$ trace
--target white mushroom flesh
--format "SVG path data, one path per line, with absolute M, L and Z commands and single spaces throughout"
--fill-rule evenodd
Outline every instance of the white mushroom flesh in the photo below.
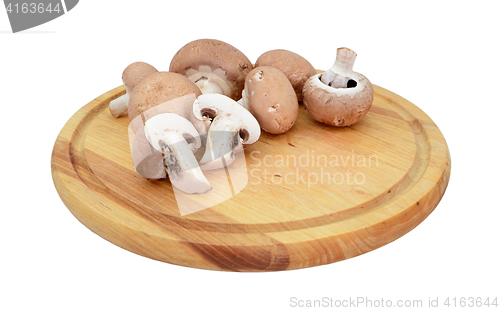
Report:
M 260 127 L 256 119 L 251 113 L 229 97 L 218 94 L 205 94 L 198 97 L 193 106 L 193 110 L 196 116 L 201 119 L 205 115 L 210 115 L 213 119 L 208 132 L 206 151 L 200 162 L 201 169 L 215 169 L 227 166 L 235 160 L 235 155 L 241 147 L 242 144 L 252 144 L 256 142 L 260 136 Z
M 184 192 L 189 193 L 204 193 L 212 189 L 210 184 L 203 174 L 193 153 L 201 146 L 201 141 L 197 131 L 191 123 L 186 119 L 176 114 L 170 113 L 163 113 L 149 119 L 145 124 L 145 131 L 147 139 L 152 146 L 163 154 L 163 162 L 171 182 L 175 187 Z
M 358 82 L 356 78 L 353 74 L 353 67 L 357 54 L 353 51 L 347 48 L 338 48 L 337 51 L 336 61 L 332 67 L 321 75 L 321 81 L 325 84 L 335 88 L 348 88 L 348 84 L 349 80 L 354 80 Z
M 196 81 L 195 84 L 199 87 L 203 94 L 213 94 L 215 93 L 220 94 L 224 94 L 223 90 L 218 83 L 213 83 L 215 82 L 208 80 L 210 79 L 206 77 L 202 77 Z
M 129 95 L 129 91 L 126 87 L 126 93 L 123 95 L 115 99 L 110 102 L 109 107 L 111 113 L 113 117 L 117 118 L 121 116 L 125 115 L 128 109 Z
M 316 87 L 327 91 L 327 92 L 336 94 L 339 97 L 344 95 L 348 95 L 352 100 L 355 96 L 355 95 L 361 92 L 365 89 L 366 85 L 365 80 L 357 73 L 353 71 L 352 76 L 353 80 L 357 81 L 357 86 L 350 88 L 335 88 L 323 83 L 320 78 L 323 74 L 317 74 L 310 78 L 307 83 L 311 83 L 311 85 Z
M 186 71 L 186 76 L 199 87 L 203 94 L 222 94 L 227 96 L 231 94 L 231 88 L 226 79 L 226 72 L 220 68 L 216 68 L 214 71 L 210 66 L 200 65 L 198 70 L 191 68 Z

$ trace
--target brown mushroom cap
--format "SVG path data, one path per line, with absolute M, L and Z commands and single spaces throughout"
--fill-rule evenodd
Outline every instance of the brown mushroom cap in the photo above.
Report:
M 269 51 L 261 55 L 256 62 L 255 67 L 264 66 L 269 66 L 281 70 L 289 80 L 295 90 L 298 101 L 302 101 L 302 90 L 305 82 L 312 76 L 316 74 L 316 71 L 312 65 L 304 58 L 298 54 L 287 50 L 279 49 Z
M 170 64 L 169 71 L 179 73 L 183 75 L 190 69 L 200 70 L 200 66 L 209 66 L 213 72 L 220 73 L 225 79 L 230 87 L 230 94 L 223 94 L 235 100 L 239 100 L 243 89 L 246 75 L 253 69 L 253 65 L 243 53 L 234 47 L 222 41 L 211 39 L 200 39 L 191 42 L 182 47 L 174 56 Z
M 354 77 L 357 81 L 357 86 L 353 88 L 336 89 L 326 85 L 320 81 L 321 74 L 314 75 L 305 83 L 303 91 L 303 103 L 308 111 L 315 120 L 329 125 L 340 127 L 352 125 L 360 120 L 369 110 L 373 101 L 374 93 L 372 85 L 368 79 L 361 74 L 353 72 Z
M 152 66 L 144 62 L 134 62 L 125 68 L 122 75 L 122 80 L 124 84 L 127 88 L 127 92 L 131 92 L 137 83 L 147 76 L 154 73 L 158 72 L 158 70 Z
M 184 76 L 176 73 L 168 72 L 157 72 L 146 77 L 137 84 L 130 95 L 128 111 L 129 119 L 131 121 L 142 113 L 149 109 L 173 99 L 194 93 L 197 96 L 201 95 L 200 89 L 191 81 Z
M 247 75 L 245 85 L 245 95 L 248 105 L 249 111 L 254 115 L 262 129 L 273 134 L 280 134 L 285 132 L 291 128 L 297 119 L 298 113 L 298 101 L 294 89 L 285 75 L 279 70 L 275 68 L 267 66 L 262 66 L 254 69 Z

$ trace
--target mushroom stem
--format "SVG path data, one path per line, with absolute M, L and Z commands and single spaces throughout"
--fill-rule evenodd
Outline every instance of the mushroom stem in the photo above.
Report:
M 109 107 L 111 113 L 113 117 L 117 118 L 124 115 L 128 108 L 129 97 L 129 93 L 127 89 L 127 93 L 115 99 L 110 102 Z
M 337 54 L 336 59 L 334 65 L 328 70 L 321 75 L 321 81 L 325 84 L 335 88 L 348 88 L 348 81 L 352 79 L 353 67 L 357 54 L 352 50 L 348 48 L 337 48 Z
M 215 93 L 224 95 L 224 92 L 220 85 L 216 83 L 211 81 L 207 78 L 203 77 L 194 83 L 199 87 L 203 94 L 211 94 Z
M 227 95 L 231 93 L 231 88 L 225 78 L 222 70 L 216 70 L 212 72 L 210 66 L 200 66 L 200 72 L 193 69 L 189 69 L 186 73 L 189 79 L 197 85 L 203 94 L 218 94 Z
M 182 138 L 180 141 L 178 133 L 172 132 L 166 132 L 163 140 L 157 141 L 160 147 L 163 155 L 163 163 L 166 169 L 172 184 L 180 190 L 187 193 L 204 193 L 212 189 L 212 187 L 202 172 L 196 161 L 193 153 L 187 142 Z
M 164 113 L 155 116 L 146 121 L 144 130 L 148 141 L 154 148 L 162 153 L 163 160 L 163 164 L 173 185 L 180 190 L 187 193 L 204 193 L 212 189 L 212 187 L 201 171 L 195 156 L 193 152 L 201 147 L 201 141 L 195 128 L 188 120 L 178 115 L 171 113 Z
M 200 163 L 200 167 L 202 171 L 214 170 L 227 167 L 228 166 L 234 162 L 236 158 L 236 155 L 239 154 L 244 151 L 243 144 L 242 146 L 241 139 L 240 141 L 235 148 L 233 152 L 228 153 L 222 157 L 216 159 L 214 154 L 212 150 L 209 157 L 207 155 L 207 159 L 211 158 L 216 160 L 214 160 L 210 161 L 203 164 Z
M 201 170 L 208 170 L 215 169 L 229 165 L 235 160 L 235 154 L 237 153 L 237 149 L 242 149 L 242 140 L 240 136 L 239 129 L 235 127 L 235 121 L 228 117 L 216 117 L 212 123 L 207 138 L 207 147 L 205 153 L 200 161 Z

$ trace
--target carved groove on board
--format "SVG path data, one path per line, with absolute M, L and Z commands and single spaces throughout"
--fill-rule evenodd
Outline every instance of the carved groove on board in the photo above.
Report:
M 127 209 L 138 217 L 144 218 L 158 226 L 171 235 L 177 236 L 179 240 L 195 240 L 194 234 L 188 230 L 179 230 L 180 226 L 173 222 L 163 214 L 156 212 L 151 209 L 147 209 L 126 199 L 106 186 L 102 182 L 92 171 L 85 157 L 85 139 L 87 132 L 96 116 L 109 106 L 109 100 L 105 100 L 89 111 L 78 124 L 71 138 L 69 145 L 69 152 L 72 166 L 80 179 L 88 188 Z M 220 245 L 209 243 L 186 243 L 196 250 L 200 255 L 222 269 L 238 271 L 243 270 L 276 271 L 284 270 L 288 267 L 289 260 L 286 248 L 282 243 L 272 239 L 268 246 L 255 246 L 251 248 L 243 248 L 236 246 L 227 246 L 221 241 Z M 240 261 L 234 261 L 234 258 L 243 258 L 246 260 Z M 244 261 L 245 265 L 241 264 Z
M 95 233 L 119 246 L 143 256 L 176 264 L 208 269 L 235 271 L 271 271 L 302 268 L 346 259 L 380 247 L 400 237 L 415 227 L 429 215 L 439 202 L 447 186 L 450 173 L 450 160 L 444 139 L 435 125 L 427 118 L 417 118 L 411 111 L 420 116 L 420 112 L 409 103 L 400 103 L 398 97 L 375 86 L 375 98 L 384 102 L 385 106 L 375 108 L 371 112 L 407 123 L 413 135 L 415 146 L 413 159 L 408 155 L 408 165 L 401 178 L 385 191 L 360 204 L 327 214 L 289 221 L 256 223 L 240 223 L 225 214 L 219 214 L 215 209 L 211 211 L 212 222 L 163 213 L 145 204 L 137 204 L 106 185 L 106 179 L 101 180 L 93 171 L 86 156 L 92 156 L 92 164 L 101 163 L 105 165 L 110 161 L 85 147 L 88 132 L 94 122 L 102 113 L 106 113 L 110 101 L 124 94 L 124 88 L 120 87 L 102 95 L 76 113 L 61 132 L 54 146 L 52 158 L 52 173 L 55 185 L 63 201 L 76 218 Z M 349 232 L 313 239 L 305 238 L 295 242 L 288 241 L 288 232 L 325 227 L 364 215 L 370 215 L 393 203 L 401 204 L 400 198 L 429 177 L 429 169 L 437 182 L 425 193 L 419 192 L 421 199 L 385 221 L 366 227 L 360 226 Z M 154 236 L 118 219 L 112 219 L 116 216 L 111 208 L 116 208 L 154 228 Z M 71 191 L 83 191 L 84 186 L 93 195 L 87 200 Z M 439 162 L 434 158 L 437 151 Z M 174 249 L 165 249 L 166 244 Z M 176 253 L 176 247 L 183 249 Z M 438 151 L 431 149 L 437 145 Z M 109 202 L 109 207 L 101 202 Z
M 185 228 L 192 230 L 199 230 L 211 232 L 236 233 L 263 233 L 303 229 L 325 225 L 346 220 L 364 213 L 370 213 L 392 202 L 412 188 L 423 176 L 428 166 L 430 159 L 431 147 L 429 143 L 427 133 L 420 121 L 403 107 L 387 97 L 376 93 L 375 96 L 382 97 L 393 106 L 394 111 L 409 125 L 415 138 L 417 151 L 411 167 L 404 177 L 391 187 L 391 192 L 385 192 L 363 203 L 335 213 L 300 220 L 277 223 L 249 224 L 207 222 L 198 220 L 186 219 L 178 216 L 165 214 L 151 210 L 147 210 L 127 200 L 104 185 L 94 174 L 88 164 L 85 155 L 85 142 L 84 138 L 94 119 L 109 106 L 109 100 L 104 100 L 87 114 L 77 125 L 77 130 L 71 139 L 72 143 L 70 147 L 71 159 L 76 172 L 85 184 L 94 190 L 98 189 L 109 198 L 118 200 L 128 206 L 134 205 L 135 210 L 139 209 L 143 215 L 148 215 L 148 218 L 154 219 L 159 217 L 163 220 L 167 219 Z

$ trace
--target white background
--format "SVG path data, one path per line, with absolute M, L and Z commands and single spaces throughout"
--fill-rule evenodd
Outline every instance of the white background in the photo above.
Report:
M 0 310 L 284 310 L 290 308 L 290 298 L 307 299 L 365 297 L 372 299 L 423 299 L 426 304 L 429 297 L 439 297 L 441 304 L 446 297 L 499 297 L 499 204 L 496 196 L 499 190 L 498 142 L 500 49 L 498 45 L 498 2 L 476 1 L 466 4 L 454 2 L 420 1 L 413 4 L 397 1 L 368 2 L 334 1 L 273 2 L 268 0 L 247 2 L 227 1 L 113 1 L 83 0 L 67 15 L 22 33 L 11 34 L 6 12 L 0 9 L 0 89 L 2 145 L 0 154 L 2 166 L 0 233 Z M 99 95 L 121 84 L 121 72 L 129 63 L 140 60 L 167 71 L 173 54 L 186 43 L 199 38 L 216 38 L 236 46 L 253 62 L 265 51 L 278 48 L 288 49 L 304 56 L 318 69 L 326 69 L 333 64 L 336 47 L 348 46 L 358 53 L 355 70 L 365 75 L 374 83 L 405 97 L 426 112 L 440 128 L 449 145 L 452 161 L 451 179 L 445 195 L 435 211 L 418 227 L 398 240 L 377 250 L 342 262 L 300 270 L 271 273 L 237 273 L 206 271 L 158 262 L 128 252 L 100 238 L 77 221 L 62 203 L 52 182 L 50 160 L 55 139 L 67 120 L 81 107 Z

